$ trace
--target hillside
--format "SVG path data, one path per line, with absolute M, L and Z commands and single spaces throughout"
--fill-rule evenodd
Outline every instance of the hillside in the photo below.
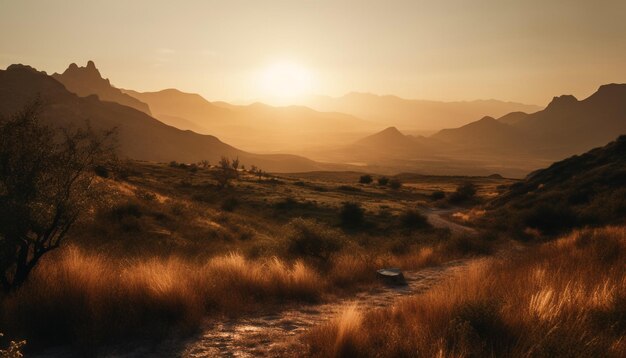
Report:
M 291 155 L 259 155 L 246 152 L 224 143 L 214 136 L 198 134 L 190 131 L 184 131 L 167 125 L 138 110 L 114 102 L 100 101 L 97 96 L 80 97 L 70 92 L 59 82 L 53 78 L 28 66 L 20 65 L 12 65 L 0 72 L 0 115 L 7 116 L 19 110 L 36 96 L 40 96 L 45 106 L 41 118 L 54 125 L 63 126 L 83 126 L 87 120 L 95 130 L 107 130 L 117 127 L 120 154 L 129 158 L 161 162 L 168 162 L 174 160 L 185 162 L 195 162 L 207 159 L 215 164 L 223 154 L 232 158 L 238 156 L 245 165 L 256 165 L 267 171 L 303 171 L 320 169 L 319 165 L 305 158 Z
M 547 168 L 532 173 L 524 180 L 514 185 L 504 194 L 490 204 L 500 215 L 507 216 L 507 222 L 512 226 L 530 227 L 549 234 L 555 234 L 572 227 L 581 227 L 587 225 L 602 225 L 623 223 L 626 216 L 626 136 L 621 136 L 603 147 L 594 149 L 581 155 L 571 157 L 553 164 Z
M 332 111 L 346 113 L 386 126 L 396 126 L 409 130 L 436 130 L 461 126 L 470 122 L 472 118 L 478 118 L 484 116 L 498 117 L 514 111 L 521 111 L 530 113 L 540 110 L 539 106 L 493 100 L 484 100 L 449 102 L 404 99 L 396 96 L 382 96 L 373 94 L 353 92 L 337 98 L 321 96 L 309 98 L 304 104 L 317 110 L 324 111 Z
M 70 64 L 69 67 L 61 74 L 55 73 L 51 76 L 63 84 L 69 91 L 76 94 L 81 97 L 85 97 L 91 95 L 97 95 L 103 101 L 115 102 L 130 107 L 137 109 L 150 115 L 150 109 L 147 104 L 122 92 L 120 89 L 116 88 L 110 83 L 109 79 L 103 79 L 93 60 L 88 62 L 86 67 L 79 67 L 74 63 Z
M 462 148 L 466 151 L 481 152 L 492 154 L 497 154 L 514 153 L 518 154 L 527 152 L 532 140 L 525 133 L 498 119 L 498 120 L 491 117 L 484 117 L 479 120 L 454 129 L 445 129 L 429 137 Z

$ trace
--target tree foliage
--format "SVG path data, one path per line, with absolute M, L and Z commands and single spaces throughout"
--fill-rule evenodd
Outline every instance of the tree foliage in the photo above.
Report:
M 8 292 L 23 284 L 32 270 L 44 254 L 59 247 L 68 231 L 82 213 L 92 197 L 96 174 L 95 168 L 100 164 L 113 158 L 112 131 L 101 134 L 94 133 L 89 126 L 85 128 L 55 129 L 44 125 L 37 119 L 42 107 L 37 100 L 8 119 L 0 121 L 0 279 L 3 289 Z

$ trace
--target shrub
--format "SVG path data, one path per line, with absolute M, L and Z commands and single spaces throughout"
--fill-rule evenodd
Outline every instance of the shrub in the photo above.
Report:
M 108 169 L 103 165 L 98 165 L 94 167 L 94 171 L 96 175 L 102 178 L 109 178 L 110 174 Z
M 386 186 L 388 184 L 389 180 L 389 178 L 382 176 L 384 177 L 379 177 L 377 181 L 379 186 Z
M 402 226 L 408 229 L 414 229 L 427 228 L 431 226 L 426 217 L 417 210 L 406 210 L 400 217 L 400 221 Z
M 372 183 L 373 179 L 371 175 L 362 175 L 361 177 L 360 175 L 359 183 L 364 184 L 368 184 Z
M 364 211 L 358 203 L 351 202 L 347 202 L 343 204 L 340 212 L 340 216 L 342 225 L 346 227 L 355 227 L 359 226 L 363 224 L 364 218 Z
M 327 261 L 333 253 L 337 252 L 343 245 L 343 238 L 341 234 L 313 220 L 300 218 L 295 218 L 287 226 L 287 234 L 288 250 L 290 254 L 300 257 L 308 257 Z
M 477 191 L 476 187 L 473 183 L 469 182 L 464 182 L 458 186 L 455 192 L 450 195 L 449 200 L 452 203 L 461 203 L 469 201 L 474 199 Z
M 338 190 L 352 192 L 359 192 L 363 191 L 359 188 L 347 185 L 342 185 L 338 187 Z
M 402 182 L 398 179 L 394 178 L 389 181 L 389 185 L 392 189 L 397 190 L 401 188 L 402 186 Z
M 239 205 L 239 201 L 234 197 L 229 197 L 222 202 L 220 207 L 221 207 L 222 210 L 231 212 L 232 211 Z
M 431 199 L 434 200 L 440 200 L 445 198 L 445 196 L 446 196 L 444 191 L 439 190 L 437 191 L 433 191 L 430 196 Z

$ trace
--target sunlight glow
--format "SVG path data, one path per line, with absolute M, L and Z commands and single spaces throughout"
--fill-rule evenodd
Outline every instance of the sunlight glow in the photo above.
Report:
M 262 97 L 272 102 L 285 103 L 310 93 L 312 88 L 313 77 L 310 71 L 304 67 L 292 62 L 283 61 L 274 63 L 263 70 L 260 76 L 260 89 Z

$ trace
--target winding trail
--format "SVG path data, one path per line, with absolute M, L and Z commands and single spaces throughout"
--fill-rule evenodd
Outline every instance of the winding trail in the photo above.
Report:
M 443 216 L 459 210 L 457 209 L 438 209 L 428 208 L 423 210 L 423 214 L 427 216 L 428 220 L 433 226 L 441 228 L 449 228 L 452 233 L 459 234 L 471 234 L 476 233 L 476 229 L 451 221 Z
M 320 304 L 288 304 L 283 309 L 268 313 L 267 312 L 236 318 L 212 319 L 208 321 L 200 334 L 181 341 L 166 341 L 157 346 L 139 348 L 131 353 L 119 356 L 130 358 L 146 356 L 157 357 L 166 357 L 179 356 L 187 358 L 222 357 L 265 357 L 300 356 L 303 350 L 299 337 L 313 327 L 323 324 L 336 317 L 349 307 L 354 306 L 361 311 L 389 307 L 401 297 L 423 293 L 440 282 L 466 267 L 472 259 L 452 261 L 439 266 L 425 268 L 420 270 L 403 272 L 407 282 L 407 286 L 380 286 L 358 293 L 354 296 Z M 454 211 L 453 209 L 425 209 L 424 213 L 433 226 L 449 228 L 454 234 L 475 233 L 474 229 L 451 221 L 443 216 Z
M 335 317 L 348 307 L 356 306 L 360 311 L 391 306 L 400 297 L 424 292 L 455 272 L 464 268 L 467 264 L 467 260 L 456 260 L 440 266 L 404 272 L 407 282 L 407 286 L 383 286 L 359 293 L 353 297 L 329 303 L 312 305 L 289 306 L 284 310 L 276 313 L 218 321 L 207 324 L 202 334 L 192 339 L 185 345 L 180 354 L 184 357 L 268 357 L 298 355 L 299 343 L 298 336 L 313 327 L 324 323 Z

